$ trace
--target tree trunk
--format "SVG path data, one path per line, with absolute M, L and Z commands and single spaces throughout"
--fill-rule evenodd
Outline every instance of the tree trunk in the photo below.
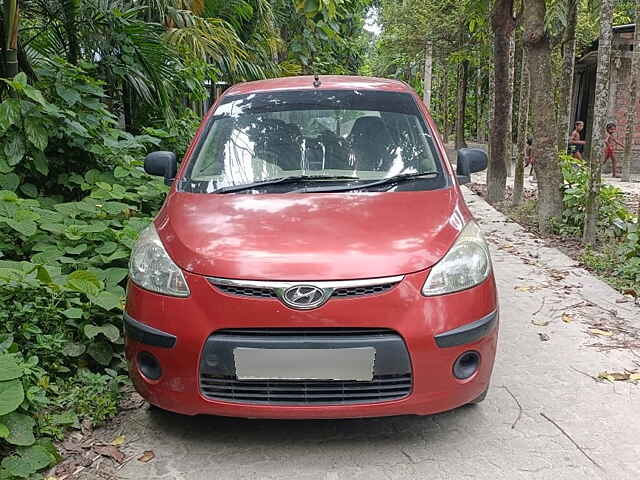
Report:
M 592 245 L 596 242 L 599 207 L 599 195 L 601 184 L 601 172 L 608 111 L 610 66 L 612 33 L 612 21 L 614 0 L 602 0 L 601 4 L 599 45 L 598 50 L 598 62 L 596 78 L 594 114 L 591 142 L 592 147 L 589 162 L 589 184 L 586 198 L 584 227 L 583 234 L 583 244 Z
M 466 106 L 466 101 L 468 85 L 468 80 L 469 60 L 463 60 L 459 68 L 459 77 L 457 99 L 457 109 L 455 127 L 456 131 L 455 142 L 455 148 L 458 149 L 467 147 L 465 139 L 465 128 Z
M 6 78 L 13 78 L 18 72 L 17 44 L 19 21 L 19 9 L 17 0 L 4 0 L 3 16 L 4 20 L 4 38 L 2 39 L 5 63 L 4 70 L 4 74 Z
M 509 81 L 510 77 L 509 52 L 511 40 L 515 26 L 515 21 L 513 13 L 513 0 L 495 0 L 491 21 L 494 38 L 495 94 L 492 125 L 490 139 L 490 147 L 491 151 L 490 160 L 491 165 L 487 175 L 487 201 L 492 204 L 504 201 L 507 175 L 506 166 L 506 146 L 508 133 L 510 104 L 512 100 L 512 85 Z
M 483 119 L 482 84 L 481 86 L 482 79 L 481 70 L 479 67 L 476 71 L 476 90 L 475 94 L 476 100 L 476 119 L 475 126 L 476 140 L 479 144 L 484 142 Z
M 495 70 L 493 67 L 493 63 L 492 61 L 489 70 L 488 81 L 489 95 L 487 111 L 487 115 L 486 128 L 488 144 L 487 149 L 489 158 L 493 157 L 492 156 L 491 147 L 491 143 L 489 137 L 491 136 L 495 106 Z M 487 174 L 487 178 L 489 178 L 492 163 L 489 161 Z
M 579 7 L 580 0 L 566 0 L 568 12 L 567 21 L 563 37 L 563 54 L 561 80 L 559 96 L 560 100 L 558 119 L 558 127 L 559 125 L 557 144 L 558 151 L 566 151 L 569 136 L 572 129 L 571 115 L 573 100 L 573 82 L 575 66 L 576 42 L 576 30 Z
M 67 57 L 68 62 L 74 65 L 78 64 L 80 52 L 80 47 L 77 33 L 77 17 L 80 4 L 80 0 L 69 0 L 62 2 L 64 14 L 64 28 L 67 39 L 68 46 Z
M 433 58 L 433 45 L 431 41 L 427 40 L 425 48 L 425 55 L 424 78 L 424 103 L 429 110 L 431 106 L 432 86 L 432 80 Z
M 508 94 L 510 98 L 509 105 L 509 109 L 507 119 L 508 123 L 507 126 L 507 134 L 505 138 L 505 160 L 506 164 L 505 166 L 508 177 L 512 176 L 513 141 L 513 101 L 515 72 L 515 35 L 512 34 L 509 46 L 509 81 L 508 85 L 511 91 Z
M 546 10 L 545 0 L 526 0 L 524 17 L 525 29 L 525 41 L 529 74 L 531 79 L 531 112 L 533 120 L 532 127 L 532 156 L 535 160 L 535 171 L 538 182 L 538 222 L 541 233 L 550 233 L 553 219 L 561 216 L 563 204 L 561 190 L 562 179 L 556 147 L 556 136 L 552 127 L 555 123 L 555 114 L 553 102 L 549 98 L 553 88 L 551 46 L 549 37 L 545 29 L 545 22 Z
M 640 0 L 636 0 L 636 5 L 635 32 L 629 84 L 629 96 L 626 114 L 626 125 L 624 154 L 622 166 L 622 182 L 628 182 L 631 180 L 631 173 L 634 133 L 636 125 L 636 117 L 638 109 L 638 88 L 640 88 Z
M 517 146 L 514 185 L 512 202 L 515 207 L 522 203 L 524 182 L 525 170 L 524 164 L 526 155 L 528 131 L 528 122 L 530 98 L 530 78 L 527 66 L 527 62 L 526 49 L 523 43 L 522 59 L 520 81 L 520 88 L 518 118 L 517 129 Z
M 443 138 L 443 143 L 448 143 L 450 126 L 449 122 L 449 71 L 445 63 L 444 69 L 443 94 L 443 130 L 442 134 Z

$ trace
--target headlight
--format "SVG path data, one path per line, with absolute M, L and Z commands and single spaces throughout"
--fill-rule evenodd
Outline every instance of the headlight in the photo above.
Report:
M 129 265 L 129 272 L 131 280 L 143 288 L 155 292 L 172 296 L 187 297 L 190 293 L 188 286 L 181 270 L 171 259 L 167 253 L 159 237 L 153 224 L 142 232 L 132 252 Z
M 430 296 L 446 294 L 470 288 L 484 281 L 489 275 L 491 271 L 491 262 L 488 247 L 476 223 L 472 220 L 464 228 L 452 247 L 440 262 L 432 268 L 422 290 L 423 295 Z

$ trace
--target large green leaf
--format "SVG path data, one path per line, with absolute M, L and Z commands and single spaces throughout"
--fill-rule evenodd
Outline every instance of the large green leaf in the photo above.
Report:
M 104 366 L 108 366 L 110 364 L 113 354 L 113 350 L 110 344 L 106 342 L 101 341 L 93 343 L 88 347 L 87 352 L 95 361 Z
M 24 94 L 32 100 L 37 102 L 44 107 L 47 103 L 40 91 L 29 85 L 24 85 L 23 90 Z
M 54 461 L 54 457 L 42 446 L 38 445 L 34 445 L 27 448 L 19 449 L 16 455 L 5 458 L 2 462 L 2 466 L 8 471 L 10 475 L 21 478 L 27 478 L 38 471 L 48 466 Z
M 14 98 L 10 98 L 1 103 L 0 104 L 0 132 L 5 131 L 11 126 L 17 123 L 20 116 L 20 104 L 18 100 Z
M 20 183 L 20 179 L 18 175 L 14 173 L 8 173 L 6 174 L 0 175 L 0 188 L 6 190 L 15 191 Z
M 61 312 L 65 317 L 72 319 L 78 319 L 82 317 L 82 310 L 79 308 L 73 307 L 65 310 Z
M 115 285 L 120 283 L 128 274 L 128 269 L 124 268 L 115 267 L 111 267 L 104 271 L 105 275 L 104 280 L 107 285 Z M 112 253 L 113 249 L 109 252 L 97 252 L 100 253 Z
M 28 118 L 24 120 L 24 127 L 27 138 L 28 141 L 38 149 L 43 152 L 48 143 L 48 139 L 49 137 L 47 129 L 38 121 L 28 117 Z
M 28 220 L 16 221 L 12 219 L 7 219 L 9 220 L 5 220 L 8 226 L 9 226 L 20 233 L 26 237 L 33 236 L 37 231 L 37 227 L 36 223 L 32 220 Z
M 65 355 L 69 357 L 78 357 L 85 353 L 86 349 L 85 345 L 77 343 L 68 343 L 63 347 L 62 352 Z
M 23 373 L 23 370 L 12 356 L 4 354 L 5 355 L 0 355 L 0 382 L 16 379 L 21 377 Z
M 16 412 L 12 412 L 0 418 L 0 420 L 8 429 L 10 433 L 7 438 L 8 442 L 14 445 L 21 446 L 30 446 L 35 442 L 35 438 L 33 434 L 33 429 L 35 425 L 35 421 L 31 416 Z
M 56 87 L 56 91 L 60 97 L 62 97 L 69 105 L 73 105 L 81 101 L 81 95 L 77 90 L 58 85 Z
M 110 341 L 114 342 L 119 339 L 120 335 L 118 328 L 111 324 L 107 324 L 103 326 L 97 326 L 89 324 L 84 327 L 84 332 L 86 336 L 90 339 L 92 339 L 101 333 L 107 337 Z
M 94 273 L 84 270 L 78 270 L 67 276 L 67 286 L 76 291 L 89 295 L 97 295 L 102 286 L 101 282 Z
M 7 162 L 10 166 L 14 166 L 21 162 L 24 157 L 26 151 L 23 138 L 21 135 L 17 134 L 11 136 L 4 146 L 4 152 L 7 158 Z
M 33 157 L 33 164 L 37 171 L 43 175 L 47 175 L 49 172 L 49 167 L 47 157 L 41 152 L 36 152 Z
M 100 292 L 99 294 L 90 298 L 93 303 L 108 311 L 118 308 L 121 308 L 121 298 L 109 292 Z
M 0 416 L 5 415 L 17 409 L 21 405 L 24 400 L 24 392 L 22 382 L 18 379 L 0 382 Z M 3 421 L 3 423 L 7 423 Z

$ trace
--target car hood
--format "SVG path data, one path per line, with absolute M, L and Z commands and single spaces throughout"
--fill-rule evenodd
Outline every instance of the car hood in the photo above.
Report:
M 169 255 L 182 269 L 201 275 L 241 279 L 264 280 L 335 280 L 383 277 L 419 271 L 432 266 L 446 253 L 470 216 L 454 186 L 444 190 L 411 192 L 295 194 L 197 194 L 177 192 L 170 194 L 156 222 L 156 227 Z

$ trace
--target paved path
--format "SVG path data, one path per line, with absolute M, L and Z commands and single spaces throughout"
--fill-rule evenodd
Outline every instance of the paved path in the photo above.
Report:
M 120 478 L 182 480 L 227 479 L 331 480 L 423 479 L 636 479 L 640 478 L 640 385 L 624 382 L 597 382 L 588 375 L 597 376 L 599 372 L 638 368 L 638 358 L 630 350 L 601 350 L 590 345 L 600 342 L 607 349 L 630 339 L 635 327 L 640 327 L 640 308 L 630 303 L 615 303 L 621 296 L 582 269 L 573 267 L 574 262 L 554 249 L 546 247 L 467 190 L 468 200 L 491 242 L 501 301 L 501 337 L 492 388 L 486 402 L 476 407 L 467 407 L 435 416 L 331 421 L 271 421 L 200 417 L 192 418 L 143 409 L 131 413 L 124 425 L 126 454 L 138 456 L 145 450 L 153 450 L 157 458 L 145 464 L 134 459 L 119 471 Z M 614 336 L 604 338 L 587 332 L 594 325 Z M 541 341 L 540 333 L 546 334 L 548 341 Z

